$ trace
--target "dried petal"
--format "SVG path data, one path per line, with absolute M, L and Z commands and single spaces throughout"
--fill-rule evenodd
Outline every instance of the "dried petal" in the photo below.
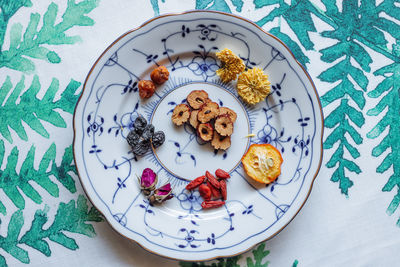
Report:
M 139 181 L 140 185 L 140 187 L 146 195 L 148 195 L 154 190 L 158 180 L 156 173 L 154 173 L 154 171 L 149 168 L 147 168 L 143 170 L 142 175 Z

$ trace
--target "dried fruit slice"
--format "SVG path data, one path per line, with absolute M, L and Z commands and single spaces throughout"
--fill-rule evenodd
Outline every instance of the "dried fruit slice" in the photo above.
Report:
M 231 145 L 231 140 L 230 136 L 223 136 L 219 135 L 216 131 L 214 131 L 214 135 L 212 141 L 211 140 L 211 145 L 216 149 L 220 149 L 224 150 L 228 149 Z
M 191 126 L 197 129 L 199 122 L 197 118 L 199 111 L 200 110 L 193 110 L 190 115 L 190 117 L 189 122 Z
M 210 121 L 212 119 L 216 117 L 219 113 L 219 106 L 217 103 L 213 102 L 210 102 L 203 105 L 200 110 L 197 117 L 200 122 L 202 123 L 206 123 Z
M 187 97 L 187 101 L 190 106 L 194 109 L 198 109 L 201 108 L 202 105 L 208 102 L 208 94 L 206 91 L 202 90 L 193 90 Z
M 222 136 L 228 136 L 232 135 L 233 131 L 233 124 L 229 116 L 230 115 L 221 115 L 220 117 L 219 115 L 215 121 L 215 124 L 214 124 L 216 132 L 217 132 Z
M 214 131 L 211 125 L 212 124 L 206 123 L 202 123 L 198 125 L 197 132 L 200 138 L 204 141 L 210 141 L 213 137 L 213 133 Z
M 229 115 L 229 116 L 233 123 L 236 121 L 237 117 L 236 111 L 235 113 L 232 109 L 225 107 L 220 107 L 219 110 L 219 115 L 223 115 L 225 114 Z
M 173 123 L 179 126 L 186 122 L 189 119 L 190 115 L 190 108 L 185 104 L 179 104 L 174 108 L 173 113 L 171 118 Z
M 275 147 L 269 144 L 252 144 L 249 148 L 245 155 L 242 158 L 242 163 L 244 167 L 245 173 L 253 179 L 258 182 L 268 184 L 274 181 L 280 175 L 281 171 L 281 165 L 283 161 L 281 154 Z

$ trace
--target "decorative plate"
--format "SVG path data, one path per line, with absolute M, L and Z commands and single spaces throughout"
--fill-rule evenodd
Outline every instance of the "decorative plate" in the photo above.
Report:
M 265 32 L 253 23 L 236 16 L 218 12 L 193 11 L 181 14 L 162 16 L 147 22 L 140 27 L 123 35 L 110 45 L 93 66 L 85 82 L 84 89 L 74 114 L 74 155 L 81 182 L 89 198 L 116 231 L 154 253 L 179 260 L 201 260 L 234 255 L 245 251 L 258 243 L 274 236 L 292 220 L 307 199 L 321 163 L 323 118 L 320 103 L 314 86 L 309 76 L 286 46 L 277 38 Z M 194 89 L 206 90 L 213 101 L 233 109 L 238 115 L 232 139 L 232 146 L 226 151 L 214 151 L 209 143 L 200 142 L 191 126 L 175 127 L 171 121 L 171 113 L 176 105 L 185 101 L 187 94 Z M 271 84 L 271 92 L 266 100 L 254 106 L 247 106 L 237 95 L 234 83 L 223 84 L 215 73 L 219 66 L 214 53 L 227 47 L 241 57 L 248 68 L 258 67 L 268 74 Z M 280 150 L 283 157 L 282 174 L 275 182 L 267 186 L 254 182 L 244 174 L 240 159 L 252 143 L 270 143 Z M 189 181 L 209 171 L 213 173 L 218 168 L 226 170 L 232 175 L 228 183 L 228 199 L 223 207 L 203 211 L 200 205 L 202 200 L 197 191 L 191 192 L 184 190 Z M 140 113 L 154 125 L 156 130 L 164 130 L 166 137 L 165 143 L 155 150 L 151 150 L 142 157 L 134 157 L 125 139 L 132 127 L 133 122 Z M 159 205 L 151 206 L 139 189 L 136 175 L 140 176 L 144 168 L 150 167 L 158 174 L 158 187 L 168 182 L 172 184 L 175 197 Z M 170 79 L 156 90 L 155 94 L 146 101 L 139 97 L 137 84 L 140 79 L 149 79 L 150 72 L 156 65 L 165 65 L 170 73 Z M 250 133 L 254 133 L 255 137 L 245 137 Z

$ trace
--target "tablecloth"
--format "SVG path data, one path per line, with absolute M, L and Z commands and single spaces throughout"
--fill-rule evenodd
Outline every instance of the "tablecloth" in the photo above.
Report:
M 400 51 L 400 2 L 392 0 L 337 0 L 308 1 L 304 0 L 142 0 L 69 0 L 62 1 L 0 0 L 0 243 L 0 266 L 164 266 L 398 266 L 400 262 L 400 208 Z M 88 71 L 98 57 L 112 41 L 125 32 L 139 26 L 145 21 L 160 14 L 193 9 L 208 9 L 234 13 L 253 21 L 285 42 L 308 71 L 315 83 L 322 103 L 325 119 L 324 150 L 323 164 L 308 200 L 298 215 L 282 232 L 272 239 L 256 246 L 242 255 L 201 263 L 178 262 L 152 254 L 113 231 L 87 199 L 81 187 L 73 161 L 72 146 L 73 135 L 72 122 L 74 109 Z

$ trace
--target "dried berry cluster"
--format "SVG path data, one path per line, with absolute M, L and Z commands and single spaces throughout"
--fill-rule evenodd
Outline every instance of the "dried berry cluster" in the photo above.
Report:
M 196 129 L 197 135 L 205 142 L 211 141 L 211 145 L 216 149 L 221 149 L 225 150 L 229 148 L 231 144 L 231 140 L 230 136 L 232 135 L 234 128 L 234 123 L 237 118 L 237 114 L 232 110 L 226 107 L 221 107 L 216 103 L 210 100 L 206 91 L 202 90 L 193 90 L 187 97 L 187 101 L 188 105 L 182 104 L 177 105 L 173 111 L 172 118 L 173 123 L 179 126 L 187 122 Z
M 156 85 L 160 85 L 167 81 L 169 78 L 169 73 L 166 67 L 164 66 L 159 66 L 153 70 L 150 75 L 151 80 L 140 80 L 138 84 L 139 92 L 139 96 L 142 98 L 150 98 L 154 93 L 156 89 Z
M 226 180 L 230 178 L 229 173 L 218 168 L 215 172 L 216 177 L 211 174 L 210 172 L 206 171 L 206 174 L 195 179 L 189 183 L 185 188 L 190 191 L 198 188 L 199 192 L 201 196 L 204 200 L 201 205 L 203 209 L 216 208 L 224 205 L 227 198 L 227 189 Z
M 143 116 L 138 116 L 134 122 L 133 126 L 134 128 L 129 133 L 126 139 L 128 143 L 131 147 L 134 154 L 138 156 L 142 156 L 150 149 L 151 145 L 156 149 L 164 143 L 165 139 L 165 135 L 163 131 L 159 131 L 155 132 L 155 128 L 152 124 L 148 124 L 146 120 Z

